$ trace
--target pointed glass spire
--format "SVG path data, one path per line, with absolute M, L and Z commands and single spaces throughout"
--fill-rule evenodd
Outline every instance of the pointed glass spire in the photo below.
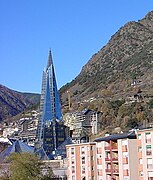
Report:
M 47 71 L 49 67 L 53 64 L 52 57 L 51 48 L 49 52 L 47 67 L 46 69 Z
M 47 65 L 46 69 L 43 73 L 42 83 L 42 87 L 40 105 L 40 116 L 38 124 L 37 133 L 37 137 L 36 150 L 43 148 L 46 153 L 48 157 L 52 154 L 65 139 L 65 133 L 64 124 L 62 116 L 61 105 L 60 101 L 59 94 L 57 87 L 56 79 L 54 69 L 52 58 L 51 50 L 50 49 L 49 53 Z

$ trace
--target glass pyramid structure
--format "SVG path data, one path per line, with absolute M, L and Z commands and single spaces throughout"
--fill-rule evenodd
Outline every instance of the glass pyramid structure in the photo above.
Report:
M 57 148 L 65 141 L 66 137 L 65 127 L 63 121 L 61 109 L 61 105 L 56 81 L 54 68 L 52 58 L 51 50 L 50 49 L 49 54 L 48 61 L 46 69 L 43 72 L 42 83 L 42 87 L 40 103 L 40 117 L 38 123 L 37 133 L 35 147 L 35 152 L 45 152 L 48 157 L 48 159 L 52 159 L 52 158 L 56 153 Z
M 2 162 L 9 156 L 13 153 L 20 153 L 25 152 L 30 153 L 34 153 L 34 148 L 26 144 L 19 140 L 14 140 L 16 141 L 12 141 L 12 145 L 8 146 L 5 150 L 0 153 L 0 163 Z

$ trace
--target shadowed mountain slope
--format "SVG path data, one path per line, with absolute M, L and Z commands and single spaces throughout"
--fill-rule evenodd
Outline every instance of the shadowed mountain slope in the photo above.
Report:
M 2 85 L 0 85 L 0 121 L 1 121 L 9 117 L 15 116 L 16 115 L 23 111 L 27 108 L 31 107 L 39 103 L 39 99 L 40 95 L 39 94 L 27 93 L 23 93 L 12 90 Z

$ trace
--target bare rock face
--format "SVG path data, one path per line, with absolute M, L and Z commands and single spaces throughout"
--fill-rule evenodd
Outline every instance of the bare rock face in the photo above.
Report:
M 143 19 L 136 22 L 128 22 L 122 27 L 114 34 L 106 45 L 95 54 L 92 57 L 88 62 L 82 69 L 79 75 L 70 83 L 62 88 L 60 91 L 63 97 L 66 91 L 71 91 L 73 99 L 84 97 L 88 98 L 89 96 L 99 95 L 102 90 L 106 89 L 111 91 L 114 97 L 125 96 L 130 93 L 131 89 L 131 85 L 134 79 L 140 82 L 144 90 L 147 92 L 151 90 L 153 82 L 152 83 L 153 75 L 153 29 L 153 12 L 149 12 Z M 77 90 L 80 93 L 76 93 L 76 88 Z M 75 87 L 75 92 L 74 89 L 74 85 Z

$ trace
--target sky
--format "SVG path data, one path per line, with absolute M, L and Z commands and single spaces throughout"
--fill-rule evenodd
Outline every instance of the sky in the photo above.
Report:
M 51 49 L 58 87 L 59 88 L 73 80 L 80 72 L 83 66 L 88 62 L 91 57 L 107 44 L 113 34 L 116 32 L 129 21 L 137 21 L 143 18 L 148 12 L 153 10 L 153 0 L 0 0 L 0 84 L 1 84 L 11 89 L 22 92 L 41 93 L 42 73 L 47 64 L 49 50 Z

